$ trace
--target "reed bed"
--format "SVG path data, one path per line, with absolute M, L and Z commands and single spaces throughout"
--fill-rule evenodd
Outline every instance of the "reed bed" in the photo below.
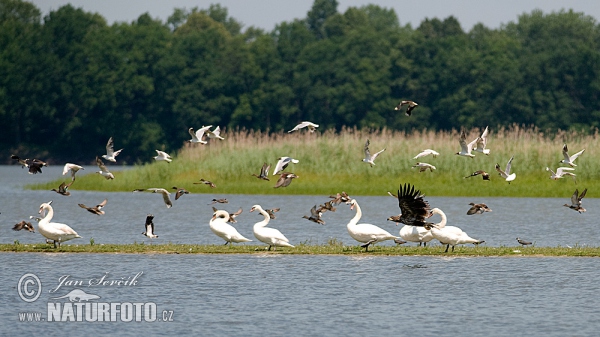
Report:
M 114 244 L 92 245 L 74 245 L 64 244 L 57 250 L 50 244 L 0 244 L 0 252 L 35 253 L 101 253 L 124 254 L 271 254 L 294 255 L 342 255 L 417 256 L 457 256 L 482 257 L 600 257 L 600 247 L 538 247 L 534 246 L 518 247 L 457 246 L 454 251 L 444 252 L 444 247 L 440 246 L 419 247 L 415 246 L 372 246 L 367 253 L 364 248 L 357 246 L 346 246 L 337 241 L 323 245 L 315 245 L 301 244 L 293 248 L 279 248 L 274 251 L 266 251 L 264 245 L 200 245 L 167 243 L 169 244 L 149 244 L 139 243 L 118 245 Z
M 600 143 L 597 129 L 590 132 L 565 131 L 543 132 L 536 128 L 512 127 L 489 130 L 488 145 L 492 152 L 487 156 L 478 152 L 473 159 L 454 155 L 459 149 L 459 131 L 440 132 L 424 130 L 408 133 L 386 129 L 376 130 L 349 128 L 336 132 L 329 130 L 322 132 L 271 133 L 247 130 L 238 130 L 224 134 L 225 141 L 211 140 L 208 145 L 187 144 L 175 155 L 172 163 L 161 162 L 135 166 L 133 169 L 115 173 L 115 179 L 109 182 L 97 174 L 79 175 L 71 190 L 131 191 L 136 188 L 182 186 L 194 193 L 259 194 L 290 194 L 327 195 L 344 190 L 351 195 L 383 195 L 388 191 L 395 191 L 401 183 L 412 183 L 428 196 L 496 196 L 519 197 L 569 197 L 576 188 L 589 188 L 588 197 L 594 197 L 594 191 L 600 189 Z M 258 174 L 264 161 L 273 165 L 270 174 L 280 156 L 289 156 L 299 160 L 299 164 L 292 164 L 285 170 L 299 175 L 287 188 L 273 188 L 278 177 L 272 176 L 269 182 L 252 177 L 252 173 Z M 585 148 L 586 152 L 577 159 L 576 180 L 566 177 L 556 181 L 549 179 L 550 173 L 545 170 L 547 166 L 554 170 L 560 167 L 563 143 L 567 143 L 571 154 Z M 497 162 L 503 170 L 511 156 L 514 156 L 511 170 L 517 174 L 516 180 L 509 184 L 498 175 L 494 167 Z M 387 148 L 376 160 L 374 167 L 362 162 L 364 144 L 369 138 L 371 153 Z M 438 169 L 421 173 L 411 167 L 419 160 L 434 165 Z M 416 154 L 428 147 L 441 153 L 436 159 L 430 156 L 413 160 Z M 478 170 L 484 170 L 491 174 L 491 181 L 483 181 L 481 177 L 463 178 Z M 207 185 L 193 185 L 201 178 L 213 181 L 218 187 L 211 191 Z M 35 189 L 49 189 L 57 187 L 60 181 L 29 186 Z M 481 132 L 481 128 L 468 131 L 467 139 L 475 139 Z

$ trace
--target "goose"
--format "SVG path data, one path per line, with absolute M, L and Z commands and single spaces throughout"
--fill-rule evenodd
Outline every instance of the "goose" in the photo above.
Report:
M 295 164 L 299 163 L 299 160 L 291 158 L 292 157 L 281 157 L 277 159 L 279 160 L 278 161 L 273 172 L 273 175 L 276 175 L 282 171 L 287 168 L 287 166 L 291 163 Z
M 35 231 L 35 230 L 32 224 L 23 220 L 23 221 L 20 222 L 14 225 L 14 226 L 12 229 L 15 231 L 19 231 L 25 229 L 29 231 L 34 233 Z
M 489 155 L 490 151 L 489 149 L 486 149 L 487 141 L 488 129 L 487 125 L 481 136 L 476 139 L 476 145 L 474 149 L 472 150 L 479 152 L 480 152 L 486 155 Z
M 370 142 L 367 138 L 367 140 L 364 147 L 364 153 L 365 157 L 362 161 L 370 164 L 371 167 L 375 165 L 374 161 L 380 154 L 386 150 L 386 148 L 383 149 L 376 153 L 372 155 L 371 156 L 369 148 Z
M 513 161 L 514 157 L 513 155 L 509 160 L 504 171 L 500 168 L 499 164 L 496 164 L 495 167 L 499 174 L 501 176 L 510 184 L 511 181 L 515 180 L 516 176 L 516 173 L 510 173 L 511 169 L 512 159 Z
M 163 151 L 158 150 L 154 150 L 157 152 L 157 156 L 153 157 L 156 161 L 165 161 L 169 164 L 172 160 L 170 156 L 170 155 Z
M 96 157 L 96 163 L 100 170 L 100 171 L 95 172 L 106 178 L 107 180 L 114 179 L 114 175 L 110 172 L 101 159 L 97 156 Z
M 82 203 L 79 203 L 78 206 L 85 209 L 89 212 L 93 214 L 100 215 L 104 215 L 105 213 L 106 212 L 101 209 L 106 206 L 107 202 L 107 199 L 104 199 L 101 203 L 93 207 L 89 207 Z
M 227 221 L 227 222 L 236 223 L 238 222 L 234 219 L 243 212 L 243 210 L 240 206 L 239 210 L 233 213 L 229 213 L 229 218 Z M 213 212 L 217 212 L 217 207 L 216 209 L 213 205 L 212 210 L 213 208 Z
M 176 190 L 175 199 L 176 200 L 178 200 L 183 194 L 187 194 L 191 193 L 184 188 L 172 187 L 172 189 Z
M 206 180 L 202 178 L 201 177 L 200 182 L 195 182 L 192 184 L 203 184 L 207 185 L 211 188 L 216 188 L 216 186 L 213 182 Z
M 552 173 L 552 174 L 549 178 L 554 180 L 558 180 L 559 179 L 564 177 L 562 176 L 572 176 L 575 180 L 577 176 L 573 173 L 564 171 L 573 171 L 574 169 L 575 168 L 567 167 L 561 167 L 557 168 L 556 172 L 555 172 L 551 169 L 548 167 L 546 167 L 546 171 L 548 171 Z
M 82 166 L 70 163 L 66 163 L 63 168 L 63 170 L 62 175 L 66 175 L 69 172 L 71 172 L 71 175 L 72 179 L 75 179 L 75 175 L 79 170 L 83 170 L 84 169 Z
M 226 241 L 225 245 L 232 243 L 237 243 L 253 241 L 242 235 L 232 226 L 227 223 L 230 219 L 230 215 L 227 211 L 221 210 L 216 210 L 213 215 L 209 223 L 210 228 L 213 233 Z
M 260 174 L 258 175 L 254 173 L 252 175 L 260 179 L 268 181 L 270 180 L 268 177 L 268 172 L 270 168 L 271 165 L 265 162 L 261 168 Z
M 517 237 L 516 239 L 518 243 L 522 245 L 523 247 L 529 245 L 533 244 L 531 243 L 533 242 L 526 241 L 521 239 Z
M 72 228 L 65 224 L 60 223 L 50 222 L 52 220 L 54 213 L 53 209 L 51 205 L 52 201 L 47 203 L 43 203 L 40 205 L 39 214 L 46 213 L 43 217 L 38 223 L 38 227 L 39 233 L 43 235 L 46 238 L 53 241 L 55 248 L 60 248 L 61 243 L 75 238 L 82 238 Z
M 431 154 L 434 158 L 438 156 L 439 154 L 438 152 L 431 149 L 425 149 L 414 157 L 413 159 L 416 159 L 427 156 Z
M 141 234 L 151 239 L 154 238 L 158 238 L 158 235 L 155 234 L 154 227 L 153 219 L 154 217 L 152 214 L 148 214 L 146 218 L 145 225 L 145 230 L 146 231 Z
M 212 199 L 212 202 L 209 204 L 207 205 L 211 205 L 217 203 L 228 203 L 228 200 L 226 198 L 223 198 L 219 199 Z
M 431 216 L 431 212 L 429 203 L 423 199 L 424 195 L 419 190 L 415 190 L 414 186 L 405 183 L 404 186 L 400 185 L 397 196 L 401 213 L 400 217 L 398 220 L 406 225 L 419 226 L 424 226 L 428 223 L 424 220 Z
M 170 196 L 170 192 L 163 188 L 148 188 L 146 189 L 136 189 L 132 191 L 135 192 L 147 192 L 158 193 L 162 194 L 163 200 L 167 208 L 171 208 L 172 206 L 172 202 Z
M 317 210 L 317 206 L 315 205 L 310 209 L 311 215 L 309 216 L 304 215 L 302 218 L 308 219 L 310 221 L 320 224 L 325 225 L 325 221 L 324 221 L 321 219 L 322 213 L 321 211 Z
M 123 149 L 117 150 L 119 151 L 114 151 L 114 142 L 112 137 L 110 137 L 106 145 L 106 152 L 108 152 L 104 155 L 102 155 L 103 158 L 111 162 L 116 162 L 116 158 L 120 153 Z
M 319 125 L 308 121 L 304 121 L 294 127 L 293 129 L 288 131 L 288 133 L 289 133 L 300 130 L 301 129 L 307 127 L 310 133 L 314 133 L 317 127 L 318 129 Z
M 406 116 L 411 116 L 412 110 L 416 108 L 418 105 L 416 102 L 408 100 L 403 100 L 396 106 L 394 110 L 401 110 L 401 109 L 403 105 L 407 105 L 407 109 L 405 112 Z
M 266 227 L 270 221 L 270 217 L 268 213 L 259 205 L 255 205 L 251 208 L 250 212 L 257 211 L 264 216 L 264 220 L 256 223 L 253 227 L 254 236 L 260 241 L 269 245 L 268 250 L 271 250 L 271 247 L 274 247 L 274 251 L 278 247 L 289 247 L 294 248 L 293 244 L 290 244 L 288 239 L 278 230 L 274 228 L 270 228 Z
M 281 173 L 279 178 L 274 187 L 274 188 L 285 187 L 289 186 L 293 178 L 298 178 L 300 177 L 294 174 L 295 173 L 284 172 L 282 173 Z
M 564 206 L 579 212 L 580 213 L 586 212 L 586 209 L 581 206 L 582 202 L 582 200 L 585 196 L 587 192 L 587 188 L 583 190 L 581 194 L 580 195 L 577 188 L 571 197 L 571 205 L 567 204 L 562 205 Z
M 425 172 L 428 168 L 432 173 L 436 168 L 436 167 L 430 164 L 423 162 L 417 162 L 416 164 L 411 167 L 413 168 L 417 167 L 419 168 L 419 172 Z
M 65 182 L 62 182 L 59 186 L 58 190 L 53 188 L 53 189 L 50 190 L 56 192 L 59 194 L 66 196 L 70 196 L 71 193 L 68 191 L 69 187 L 73 184 L 75 180 L 73 179 L 69 184 L 65 184 Z
M 194 131 L 194 128 L 190 127 L 188 131 L 192 138 L 187 142 L 191 143 L 196 143 L 205 144 L 208 142 L 203 140 L 203 137 L 206 131 L 209 130 L 212 125 L 208 125 L 210 126 L 204 126 L 196 131 Z
M 478 139 L 476 139 L 471 142 L 467 144 L 466 141 L 466 134 L 464 130 L 462 130 L 460 136 L 459 141 L 460 147 L 461 145 L 461 150 L 455 154 L 458 155 L 473 158 L 475 157 L 475 155 L 471 153 L 475 144 L 476 144 L 477 140 Z
M 490 180 L 490 174 L 482 170 L 479 170 L 474 172 L 470 175 L 463 178 L 468 178 L 473 177 L 479 175 L 481 175 L 482 179 L 488 181 Z
M 347 202 L 352 210 L 356 207 L 356 214 L 347 225 L 347 229 L 350 236 L 358 242 L 365 243 L 360 247 L 364 247 L 367 252 L 369 245 L 388 240 L 392 240 L 399 239 L 399 237 L 393 235 L 380 227 L 370 224 L 363 223 L 358 225 L 358 222 L 362 215 L 361 209 L 356 200 L 353 199 Z
M 564 157 L 565 158 L 558 163 L 562 163 L 567 164 L 572 167 L 578 166 L 573 162 L 586 150 L 584 149 L 576 153 L 571 156 L 568 155 L 568 149 L 567 144 L 564 144 L 562 152 Z
M 435 208 L 431 210 L 433 214 L 437 214 L 441 216 L 441 222 L 433 224 L 428 224 L 426 228 L 430 229 L 433 238 L 437 239 L 441 243 L 446 245 L 445 253 L 448 252 L 449 246 L 452 246 L 452 250 L 454 253 L 454 247 L 459 244 L 465 244 L 472 243 L 477 245 L 484 242 L 484 241 L 472 238 L 468 236 L 466 232 L 455 226 L 446 226 L 447 218 L 445 214 L 440 208 Z
M 213 131 L 207 130 L 206 133 L 208 138 L 213 139 L 218 139 L 223 140 L 225 139 L 221 136 L 220 135 L 220 128 L 218 125 Z
M 482 214 L 486 212 L 492 212 L 492 211 L 486 204 L 482 203 L 477 204 L 473 203 L 468 204 L 472 206 L 467 212 L 467 215 L 480 214 Z

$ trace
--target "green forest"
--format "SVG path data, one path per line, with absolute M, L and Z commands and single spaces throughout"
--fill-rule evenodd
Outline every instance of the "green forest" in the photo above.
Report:
M 109 137 L 115 137 L 115 149 L 125 148 L 119 162 L 131 164 L 148 160 L 156 149 L 176 152 L 189 140 L 188 128 L 211 124 L 227 131 L 249 129 L 272 133 L 290 129 L 299 122 L 307 119 L 320 125 L 319 132 L 353 127 L 377 129 L 446 131 L 473 127 L 534 126 L 550 134 L 562 129 L 593 133 L 600 124 L 600 27 L 593 17 L 567 10 L 551 13 L 536 11 L 522 15 L 494 30 L 480 24 L 465 32 L 455 17 L 424 19 L 417 28 L 402 23 L 403 18 L 393 10 L 371 5 L 339 12 L 337 0 L 315 0 L 305 18 L 277 24 L 272 31 L 243 26 L 217 3 L 206 9 L 175 9 L 165 23 L 145 13 L 132 22 L 108 25 L 103 16 L 66 5 L 44 16 L 33 4 L 19 0 L 0 0 L 0 142 L 7 164 L 11 155 L 91 162 L 103 151 Z M 393 108 L 404 98 L 420 103 L 409 118 Z

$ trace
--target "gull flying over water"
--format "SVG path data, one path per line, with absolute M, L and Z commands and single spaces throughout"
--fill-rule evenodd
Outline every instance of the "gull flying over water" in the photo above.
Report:
M 160 193 L 167 208 L 171 208 L 172 206 L 172 202 L 170 196 L 170 192 L 163 188 L 149 188 L 145 189 L 136 189 L 132 192 L 143 192 Z
M 586 150 L 584 149 L 576 153 L 569 157 L 567 144 L 564 144 L 562 152 L 563 153 L 564 159 L 559 162 L 560 163 L 568 164 L 569 166 L 573 167 L 578 166 L 573 162 Z
M 582 200 L 585 196 L 587 192 L 587 188 L 585 188 L 580 195 L 577 188 L 571 197 L 571 205 L 567 204 L 564 204 L 564 206 L 579 212 L 580 213 L 586 212 L 586 209 L 581 206 L 582 202 Z
M 308 121 L 304 121 L 294 127 L 293 129 L 288 131 L 288 133 L 294 132 L 306 127 L 309 131 L 311 133 L 315 132 L 316 128 L 320 127 L 319 126 L 319 125 Z
M 510 183 L 512 181 L 516 178 L 516 173 L 510 173 L 511 169 L 512 159 L 513 161 L 514 157 L 513 155 L 509 160 L 504 171 L 500 168 L 499 164 L 495 164 L 495 169 L 498 171 L 499 175 L 503 177 L 506 181 Z
M 75 179 L 75 175 L 79 170 L 83 170 L 84 169 L 82 166 L 70 163 L 66 163 L 63 169 L 62 175 L 66 175 L 69 172 L 71 172 L 71 175 L 72 179 Z
M 154 238 L 158 238 L 158 235 L 155 234 L 154 229 L 154 225 L 153 221 L 154 217 L 152 214 L 148 214 L 146 218 L 145 225 L 145 232 L 141 233 L 151 239 Z
M 364 147 L 364 153 L 365 157 L 362 161 L 370 164 L 371 167 L 375 165 L 374 161 L 379 155 L 380 154 L 386 150 L 386 148 L 383 149 L 376 153 L 372 155 L 371 154 L 369 149 L 370 143 L 370 142 L 367 138 L 367 140 Z
M 98 157 L 96 157 L 96 163 L 100 170 L 100 171 L 95 172 L 100 174 L 108 180 L 113 179 L 114 179 L 114 175 L 109 171 L 102 160 Z
M 405 111 L 405 115 L 407 116 L 411 116 L 412 110 L 414 110 L 418 105 L 416 102 L 408 100 L 403 100 L 396 106 L 394 110 L 401 110 L 401 109 L 403 105 L 407 105 L 407 110 Z
M 85 209 L 89 212 L 93 214 L 100 215 L 104 215 L 105 213 L 106 212 L 101 209 L 107 204 L 107 199 L 104 199 L 101 203 L 93 207 L 89 207 L 84 204 L 80 203 L 77 205 L 80 206 L 80 207 Z
M 106 150 L 107 154 L 101 156 L 105 159 L 112 162 L 116 162 L 116 158 L 120 153 L 123 149 L 117 150 L 119 151 L 114 151 L 114 142 L 112 137 L 110 137 L 108 141 L 106 146 Z
M 299 160 L 291 158 L 292 157 L 282 157 L 278 158 L 278 161 L 273 172 L 273 175 L 276 175 L 287 168 L 287 166 L 291 163 L 295 164 L 299 162 Z
M 434 158 L 438 156 L 439 154 L 438 152 L 431 149 L 425 149 L 414 157 L 413 159 L 417 159 L 431 154 Z

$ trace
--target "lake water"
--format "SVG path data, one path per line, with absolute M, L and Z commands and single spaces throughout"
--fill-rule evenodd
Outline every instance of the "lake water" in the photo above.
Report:
M 205 255 L 63 254 L 1 253 L 0 261 L 5 267 L 0 275 L 0 335 L 80 334 L 159 335 L 316 335 L 474 335 L 513 336 L 517 335 L 578 336 L 596 335 L 600 326 L 597 322 L 600 258 L 495 258 L 413 257 L 351 256 Z M 48 167 L 42 175 L 31 176 L 16 166 L 0 167 L 0 243 L 43 243 L 40 233 L 16 232 L 9 229 L 16 223 L 36 214 L 41 203 L 53 200 L 56 221 L 69 224 L 83 237 L 65 244 L 108 243 L 151 242 L 142 234 L 146 213 L 154 213 L 158 238 L 153 243 L 180 243 L 223 244 L 207 227 L 212 211 L 210 201 L 214 198 L 228 198 L 229 204 L 217 206 L 234 212 L 241 206 L 244 210 L 235 225 L 242 234 L 253 239 L 252 225 L 262 217 L 248 211 L 253 204 L 282 208 L 270 225 L 279 229 L 294 243 L 323 244 L 333 237 L 347 245 L 356 244 L 344 228 L 354 214 L 346 205 L 340 205 L 335 213 L 326 212 L 324 226 L 302 219 L 313 205 L 328 200 L 327 196 L 262 196 L 199 194 L 184 195 L 170 210 L 165 207 L 159 195 L 142 193 L 77 192 L 75 184 L 70 198 L 52 192 L 22 190 L 23 184 L 59 178 L 61 167 Z M 600 235 L 595 213 L 599 199 L 584 199 L 587 213 L 579 214 L 562 206 L 569 199 L 459 198 L 428 197 L 429 203 L 446 211 L 450 225 L 456 225 L 491 246 L 515 246 L 517 236 L 533 241 L 538 246 L 596 245 Z M 113 310 L 118 322 L 87 322 L 85 310 L 61 297 L 76 289 L 101 297 L 89 300 L 90 306 L 106 303 L 124 305 L 125 317 Z M 374 223 L 396 234 L 400 228 L 384 219 L 399 212 L 396 200 L 388 196 L 357 198 L 363 210 L 363 222 Z M 126 322 L 128 303 L 150 303 L 149 312 L 156 306 L 156 319 Z M 109 200 L 105 216 L 96 216 L 78 207 L 76 203 L 95 205 L 105 198 Z M 486 202 L 494 212 L 473 216 L 466 216 L 469 202 Z M 83 322 L 48 322 L 49 319 L 71 319 L 67 307 L 81 313 Z M 19 313 L 41 313 L 42 322 L 19 322 Z M 36 294 L 37 279 L 41 284 L 39 298 L 31 302 L 24 301 L 18 292 Z M 135 280 L 134 285 L 95 285 L 105 275 L 104 281 Z

